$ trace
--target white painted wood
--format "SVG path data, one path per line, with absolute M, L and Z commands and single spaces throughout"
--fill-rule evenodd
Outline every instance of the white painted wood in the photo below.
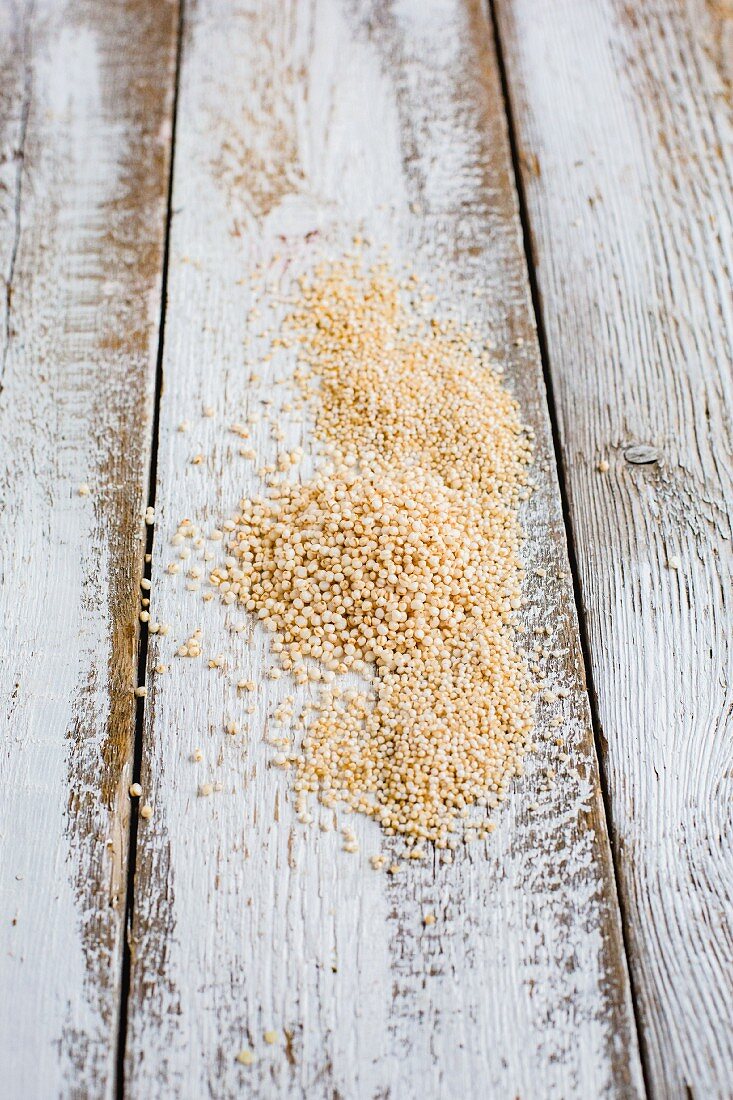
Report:
M 733 496 L 733 331 L 731 190 L 733 139 L 731 96 L 731 4 L 684 0 L 627 5 L 608 0 L 538 4 L 525 0 L 497 3 L 531 222 L 601 723 L 620 877 L 651 1092 L 660 1098 L 733 1096 L 733 851 L 730 838 L 733 779 L 733 648 L 731 521 Z M 611 464 L 607 475 L 599 476 L 593 467 L 603 457 Z
M 153 618 L 172 624 L 171 636 L 151 639 L 143 782 L 155 814 L 139 835 L 126 1083 L 129 1097 L 371 1097 L 637 1097 L 642 1087 L 570 582 L 556 577 L 567 559 L 515 200 L 501 96 L 489 31 L 478 2 L 401 0 L 391 5 L 345 0 L 199 0 L 188 12 L 184 40 L 175 169 L 152 597 Z M 372 822 L 350 819 L 361 840 L 359 856 L 344 854 L 337 835 L 295 825 L 288 776 L 267 766 L 270 750 L 262 741 L 267 713 L 289 687 L 263 680 L 251 721 L 231 682 L 238 672 L 261 679 L 267 660 L 259 631 L 230 629 L 240 619 L 165 574 L 176 524 L 186 516 L 210 528 L 224 520 L 254 483 L 227 425 L 260 403 L 248 380 L 253 364 L 271 380 L 278 364 L 259 363 L 256 339 L 247 346 L 251 275 L 258 260 L 271 272 L 307 263 L 320 247 L 337 253 L 362 224 L 378 243 L 391 242 L 396 259 L 427 276 L 446 266 L 445 294 L 489 326 L 511 383 L 538 435 L 539 489 L 526 513 L 528 564 L 548 568 L 547 580 L 528 582 L 530 628 L 546 624 L 563 656 L 551 674 L 571 691 L 561 707 L 575 775 L 562 766 L 551 794 L 538 794 L 541 768 L 558 759 L 546 723 L 556 708 L 540 705 L 540 747 L 490 843 L 461 851 L 453 867 L 412 865 L 393 879 L 368 867 L 382 841 Z M 203 629 L 204 660 L 175 658 L 174 649 L 196 626 Z M 225 716 L 248 725 L 247 737 L 224 735 Z M 227 670 L 208 670 L 207 659 L 220 652 L 230 655 Z M 222 792 L 197 798 L 199 782 L 222 782 Z M 234 1061 L 243 1046 L 258 1054 L 251 1068 Z M 255 435 L 262 455 L 270 437 L 262 424 Z M 274 1048 L 262 1042 L 268 1027 L 282 1036 Z M 436 925 L 422 927 L 427 910 L 436 912 Z
M 119 2 L 115 6 L 40 0 L 0 6 L 0 420 L 0 716 L 3 722 L 0 755 L 0 1092 L 9 1100 L 113 1096 L 126 879 L 127 799 L 134 721 L 135 616 L 141 563 L 140 518 L 146 488 L 160 287 L 176 28 L 175 5 Z

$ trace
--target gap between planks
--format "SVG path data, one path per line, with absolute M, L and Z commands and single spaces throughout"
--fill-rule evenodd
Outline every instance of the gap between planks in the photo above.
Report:
M 156 497 L 160 405 L 163 385 L 163 367 L 173 183 L 180 75 L 186 0 L 178 0 L 178 12 L 171 116 L 169 157 L 158 327 L 158 340 L 152 413 L 151 445 L 147 486 L 147 507 L 154 509 Z M 134 912 L 134 891 L 140 806 L 144 799 L 131 800 L 128 836 L 128 860 L 122 945 L 119 1024 L 115 1070 L 115 1092 L 117 1100 L 125 1100 L 125 1064 L 131 967 L 131 949 L 130 934 Z M 145 697 L 136 702 L 131 783 L 140 783 L 143 753 Z M 138 635 L 137 685 L 147 685 L 147 663 L 149 634 L 147 625 L 141 623 Z M 139 565 L 141 576 L 150 582 L 152 557 L 155 539 L 155 524 L 146 526 L 142 560 Z

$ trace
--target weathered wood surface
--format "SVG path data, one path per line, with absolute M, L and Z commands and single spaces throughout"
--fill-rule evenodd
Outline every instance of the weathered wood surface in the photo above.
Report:
M 176 6 L 165 2 L 68 3 L 41 0 L 0 5 L 0 620 L 2 624 L 0 802 L 2 946 L 0 952 L 0 1055 L 3 1097 L 100 1097 L 114 1094 L 127 852 L 127 794 L 134 728 L 135 626 L 142 548 L 138 539 L 147 484 L 159 308 L 176 33 Z
M 152 598 L 153 617 L 173 625 L 171 637 L 151 639 L 143 783 L 155 813 L 139 834 L 126 1082 L 129 1096 L 502 1097 L 640 1096 L 640 1070 L 565 547 L 499 81 L 490 32 L 478 0 L 404 0 L 393 4 L 331 0 L 200 0 L 189 10 L 184 37 L 175 164 Z M 539 488 L 526 510 L 528 565 L 549 571 L 528 581 L 528 625 L 550 627 L 550 646 L 564 652 L 548 675 L 571 691 L 564 702 L 540 705 L 539 750 L 489 843 L 460 852 L 454 866 L 411 865 L 393 879 L 370 869 L 366 858 L 382 846 L 373 823 L 351 818 L 362 852 L 347 856 L 336 833 L 296 825 L 286 775 L 270 768 L 263 735 L 273 702 L 291 688 L 263 680 L 251 721 L 232 687 L 237 673 L 261 679 L 267 659 L 261 634 L 232 634 L 233 616 L 165 574 L 176 524 L 186 516 L 213 528 L 255 484 L 226 426 L 260 404 L 248 373 L 275 369 L 258 361 L 256 341 L 248 347 L 249 276 L 259 261 L 273 277 L 326 243 L 336 253 L 361 225 L 378 242 L 391 242 L 396 260 L 428 277 L 445 265 L 444 293 L 489 326 L 509 379 L 538 438 Z M 561 708 L 570 760 L 550 792 L 541 793 L 542 769 L 559 761 L 548 719 Z M 196 627 L 203 628 L 204 660 L 176 659 L 174 648 Z M 209 671 L 205 659 L 238 646 L 237 668 Z M 224 735 L 225 715 L 248 727 L 247 737 Z M 240 1047 L 253 1048 L 259 1060 L 249 1068 L 234 1061 Z M 273 446 L 264 422 L 255 431 L 260 455 Z M 196 798 L 203 781 L 222 782 L 221 793 Z M 261 1041 L 268 1027 L 282 1036 L 273 1048 Z M 436 912 L 436 925 L 422 927 L 427 910 Z M 205 761 L 190 762 L 199 745 Z
M 676 0 L 632 5 L 610 0 L 540 4 L 525 0 L 498 0 L 497 9 L 515 121 L 553 379 L 600 719 L 632 968 L 652 1093 L 660 1097 L 730 1097 L 733 1092 L 733 850 L 731 846 L 733 635 L 731 609 L 733 478 L 733 335 L 731 185 L 733 162 L 731 99 L 733 11 L 729 3 Z M 606 476 L 594 471 L 601 458 L 611 463 Z

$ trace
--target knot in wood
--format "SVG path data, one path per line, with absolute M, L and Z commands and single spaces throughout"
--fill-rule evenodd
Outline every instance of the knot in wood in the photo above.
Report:
M 661 459 L 661 455 L 658 449 L 652 445 L 644 444 L 634 444 L 624 449 L 624 459 L 631 464 L 638 465 L 646 465 L 659 463 Z

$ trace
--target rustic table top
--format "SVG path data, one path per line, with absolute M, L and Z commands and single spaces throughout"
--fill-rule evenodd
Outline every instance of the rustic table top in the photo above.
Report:
M 733 1097 L 733 456 L 732 9 L 726 0 L 489 0 L 5 0 L 0 5 L 0 586 L 1 662 L 0 1048 L 8 1100 L 60 1097 L 292 1097 L 362 1099 Z M 252 273 L 305 256 L 318 238 L 347 245 L 357 228 L 426 278 L 440 268 L 445 293 L 480 316 L 536 440 L 535 492 L 524 510 L 528 632 L 552 650 L 537 711 L 537 748 L 489 840 L 461 848 L 451 866 L 430 858 L 390 877 L 367 868 L 376 825 L 355 821 L 364 856 L 344 855 L 337 835 L 297 824 L 287 774 L 271 768 L 261 735 L 282 687 L 260 691 L 247 740 L 222 734 L 231 684 L 204 662 L 169 661 L 171 649 L 200 627 L 208 654 L 237 644 L 247 676 L 263 672 L 267 648 L 250 628 L 234 638 L 222 612 L 165 575 L 172 533 L 186 515 L 214 526 L 254 484 L 222 430 L 235 410 L 253 411 L 249 319 Z M 151 612 L 172 631 L 152 633 L 139 620 L 142 579 L 150 579 Z M 142 820 L 127 790 L 140 782 L 154 815 Z M 222 784 L 216 798 L 197 798 L 199 773 Z M 203 745 L 203 774 L 189 759 Z M 291 445 L 313 440 L 290 427 Z

